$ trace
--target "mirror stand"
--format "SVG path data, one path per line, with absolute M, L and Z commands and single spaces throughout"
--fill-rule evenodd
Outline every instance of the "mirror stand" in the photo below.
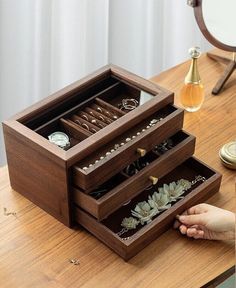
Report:
M 214 53 L 207 53 L 207 56 L 212 59 L 224 64 L 227 65 L 227 66 L 223 74 L 215 86 L 212 91 L 212 94 L 217 95 L 220 93 L 224 86 L 227 81 L 236 68 L 236 54 L 234 51 L 232 60 L 228 58 L 213 54 Z
M 236 68 L 236 44 L 234 28 L 236 24 L 235 12 L 236 6 L 236 0 L 227 0 L 227 6 L 224 1 L 220 0 L 187 0 L 187 4 L 193 8 L 195 17 L 198 25 L 202 33 L 208 41 L 216 47 L 223 50 L 233 52 L 233 59 L 230 59 L 223 57 L 210 53 L 207 54 L 209 57 L 227 66 L 223 74 L 213 89 L 212 94 L 217 95 L 221 92 L 226 82 Z

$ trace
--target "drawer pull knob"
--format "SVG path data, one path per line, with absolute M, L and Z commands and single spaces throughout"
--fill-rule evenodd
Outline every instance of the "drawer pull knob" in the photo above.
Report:
M 149 180 L 151 180 L 152 184 L 155 185 L 156 185 L 159 179 L 159 178 L 152 176 L 151 177 L 150 175 Z
M 137 153 L 142 157 L 146 155 L 147 151 L 146 150 L 141 148 L 137 148 Z

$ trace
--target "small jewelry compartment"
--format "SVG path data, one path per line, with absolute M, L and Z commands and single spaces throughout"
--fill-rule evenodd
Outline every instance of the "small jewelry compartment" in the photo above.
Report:
M 90 86 L 83 89 L 76 93 L 76 91 L 65 100 L 58 102 L 52 107 L 48 107 L 43 111 L 31 119 L 23 120 L 24 125 L 31 129 L 45 138 L 48 139 L 50 134 L 57 132 L 64 132 L 64 130 L 61 126 L 61 119 L 74 124 L 73 127 L 78 127 L 78 130 L 85 133 L 84 134 L 88 137 L 98 132 L 123 116 L 128 112 L 143 105 L 150 100 L 154 100 L 158 102 L 158 99 L 154 99 L 159 93 L 158 89 L 148 92 L 145 91 L 145 87 L 139 88 L 139 85 L 136 86 L 122 78 L 111 74 L 97 82 L 96 81 Z M 112 103 L 121 100 L 123 96 L 127 97 L 128 101 L 132 101 L 126 105 L 128 105 L 128 109 L 121 109 Z M 146 94 L 150 96 L 144 97 L 140 101 L 134 100 L 139 97 L 137 95 Z M 76 145 L 76 141 L 71 140 L 73 142 L 67 150 Z M 169 101 L 173 104 L 172 95 L 169 95 Z M 136 104 L 130 109 L 132 105 L 130 104 L 133 100 Z M 66 135 L 70 138 L 72 135 Z M 103 99 L 109 99 L 107 101 Z
M 155 143 L 160 143 L 181 129 L 183 122 L 183 111 L 171 105 L 168 105 L 154 114 L 114 139 L 107 144 L 92 153 L 73 167 L 73 184 L 87 191 L 103 183 L 114 175 L 120 172 L 121 170 L 144 154 L 153 149 Z
M 70 143 L 70 148 L 76 145 L 81 142 L 92 134 L 91 132 L 85 131 L 82 129 L 80 129 L 74 125 L 75 124 L 62 118 L 57 121 L 52 123 L 46 127 L 40 128 L 40 134 L 46 138 L 52 133 L 56 132 L 54 131 L 59 131 L 64 133 L 69 137 Z
M 161 154 L 159 153 L 151 151 L 143 157 L 138 158 L 135 162 L 139 161 L 140 165 L 145 162 L 150 163 L 144 167 L 137 167 L 137 173 L 132 176 L 127 175 L 125 172 L 127 167 L 117 175 L 121 175 L 117 180 L 116 176 L 111 179 L 95 189 L 91 192 L 90 190 L 82 191 L 75 187 L 72 188 L 73 202 L 88 212 L 99 220 L 106 218 L 110 214 L 139 194 L 143 189 L 148 188 L 156 181 L 184 161 L 193 155 L 195 143 L 195 137 L 183 131 L 180 131 L 167 140 L 172 144 L 167 150 Z M 164 143 L 156 143 L 159 145 L 153 145 L 154 150 L 156 151 L 158 147 L 160 152 L 160 146 L 166 147 L 167 141 L 162 142 Z M 102 191 L 98 196 L 96 191 Z M 113 183 L 112 187 L 109 183 Z
M 191 157 L 173 170 L 160 179 L 156 186 L 151 190 L 144 191 L 137 196 L 128 204 L 118 209 L 106 219 L 100 222 L 81 209 L 75 206 L 75 213 L 77 222 L 83 226 L 109 247 L 127 261 L 164 232 L 171 227 L 176 215 L 181 213 L 188 208 L 204 201 L 210 197 L 219 190 L 221 179 L 221 175 L 200 161 L 192 157 Z M 131 211 L 135 208 L 136 204 L 142 201 L 147 201 L 149 195 L 164 185 L 181 179 L 185 179 L 191 182 L 199 175 L 205 178 L 205 182 L 201 181 L 191 184 L 191 188 L 183 194 L 183 198 L 172 203 L 171 207 L 155 216 L 150 223 L 142 225 L 140 223 L 135 230 L 131 230 L 118 236 L 123 228 L 121 224 L 124 218 L 131 216 Z
M 89 132 L 88 137 L 96 133 L 116 120 L 123 116 L 125 113 L 107 103 L 104 102 L 98 98 L 95 98 L 94 100 L 80 106 L 77 111 L 76 111 L 68 118 L 63 119 L 67 121 L 74 124 L 74 126 L 81 130 L 85 132 Z
M 127 113 L 142 105 L 153 98 L 152 94 L 145 91 L 143 91 L 131 85 L 127 85 L 127 83 L 123 82 L 116 86 L 115 96 L 110 94 L 102 95 L 101 94 L 100 98 L 118 109 Z

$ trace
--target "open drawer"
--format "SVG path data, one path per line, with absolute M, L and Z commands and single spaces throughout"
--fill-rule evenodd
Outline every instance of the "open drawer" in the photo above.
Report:
M 168 105 L 133 127 L 121 135 L 111 140 L 108 144 L 104 145 L 73 166 L 73 184 L 83 189 L 87 193 L 115 175 L 124 168 L 154 148 L 155 145 L 163 141 L 174 134 L 182 128 L 183 122 L 183 110 L 171 105 Z
M 143 190 L 151 185 L 160 178 L 189 158 L 194 154 L 195 141 L 195 137 L 183 131 L 179 131 L 166 141 L 161 144 L 157 145 L 156 150 L 151 151 L 144 156 L 140 158 L 135 162 L 128 166 L 121 172 L 110 179 L 96 189 L 87 194 L 75 187 L 72 188 L 73 202 L 94 216 L 100 221 L 116 210 L 128 201 L 136 196 Z M 135 171 L 134 175 L 126 174 L 131 172 Z M 170 142 L 170 148 L 165 146 Z M 167 151 L 162 151 L 163 147 Z
M 161 234 L 171 227 L 176 215 L 181 213 L 185 210 L 193 205 L 203 202 L 219 190 L 221 179 L 221 175 L 206 165 L 195 158 L 192 157 L 161 178 L 157 185 L 151 190 L 145 190 L 137 196 L 127 205 L 121 207 L 104 220 L 100 222 L 86 212 L 76 206 L 75 207 L 75 217 L 77 222 L 83 226 L 123 258 L 127 260 L 131 258 Z M 131 210 L 133 210 L 138 203 L 148 200 L 148 196 L 151 195 L 165 184 L 169 184 L 173 181 L 184 179 L 192 182 L 198 174 L 205 178 L 205 182 L 199 181 L 194 184 L 183 194 L 183 198 L 171 203 L 171 207 L 161 212 L 152 218 L 151 223 L 140 224 L 136 225 L 136 229 L 130 230 L 122 234 L 123 227 L 121 225 L 124 218 L 131 216 Z

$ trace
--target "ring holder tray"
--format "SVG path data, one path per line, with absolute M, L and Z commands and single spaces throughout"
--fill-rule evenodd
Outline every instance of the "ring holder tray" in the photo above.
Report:
M 23 195 L 70 228 L 76 223 L 82 225 L 126 260 L 133 256 L 170 227 L 175 215 L 180 213 L 191 205 L 202 201 L 218 191 L 221 177 L 218 173 L 192 157 L 195 146 L 195 137 L 182 130 L 184 114 L 183 110 L 173 105 L 174 95 L 170 91 L 116 66 L 109 65 L 83 79 L 68 86 L 32 106 L 3 123 L 4 134 L 10 180 L 12 188 Z M 121 215 L 128 215 L 128 211 L 154 187 L 172 179 L 194 176 L 196 172 L 207 179 L 170 208 L 159 215 L 150 223 L 138 229 L 135 233 L 124 237 L 129 239 L 125 241 L 116 233 L 120 229 Z M 70 145 L 64 150 L 49 140 L 49 135 L 56 132 L 64 132 L 69 138 Z

